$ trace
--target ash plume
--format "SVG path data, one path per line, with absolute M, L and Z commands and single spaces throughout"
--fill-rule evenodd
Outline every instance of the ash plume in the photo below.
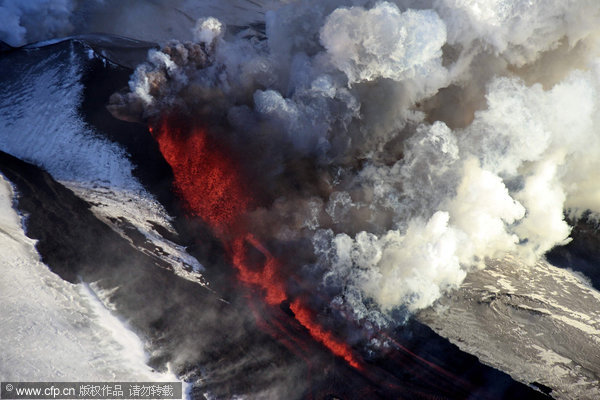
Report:
M 412 312 L 429 306 L 445 293 L 459 286 L 469 271 L 484 267 L 485 260 L 513 253 L 532 263 L 553 247 L 569 241 L 570 228 L 564 214 L 576 218 L 587 210 L 600 213 L 600 186 L 596 180 L 600 165 L 599 102 L 600 94 L 600 52 L 597 25 L 600 15 L 600 4 L 592 0 L 550 1 L 497 0 L 492 2 L 455 0 L 377 2 L 328 0 L 319 2 L 293 1 L 272 6 L 266 13 L 264 35 L 228 32 L 225 23 L 214 18 L 201 18 L 195 25 L 192 41 L 173 41 L 149 53 L 148 61 L 137 68 L 126 91 L 113 95 L 109 109 L 118 117 L 157 124 L 162 116 L 176 113 L 186 115 L 233 149 L 242 162 L 248 179 L 264 193 L 248 216 L 254 232 L 279 254 L 296 254 L 287 272 L 301 278 L 303 286 L 323 295 L 350 320 L 386 325 L 404 311 Z

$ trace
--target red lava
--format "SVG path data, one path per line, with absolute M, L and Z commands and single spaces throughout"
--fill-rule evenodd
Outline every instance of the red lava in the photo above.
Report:
M 223 242 L 234 267 L 238 273 L 238 279 L 247 286 L 260 289 L 264 302 L 271 306 L 278 306 L 288 299 L 285 282 L 281 274 L 280 262 L 243 226 L 243 216 L 253 208 L 253 197 L 251 191 L 240 173 L 241 168 L 231 156 L 230 151 L 200 128 L 184 129 L 171 118 L 163 118 L 156 129 L 149 128 L 159 145 L 161 153 L 172 169 L 174 177 L 174 187 L 184 201 L 189 213 L 202 219 L 211 227 L 217 237 Z M 327 348 L 335 355 L 344 359 L 348 364 L 357 369 L 361 369 L 361 364 L 351 350 L 349 346 L 319 325 L 313 312 L 298 298 L 290 302 L 290 308 L 294 314 L 296 321 L 308 331 L 313 339 Z M 260 268 L 251 265 L 247 246 L 251 246 L 262 254 L 264 261 Z

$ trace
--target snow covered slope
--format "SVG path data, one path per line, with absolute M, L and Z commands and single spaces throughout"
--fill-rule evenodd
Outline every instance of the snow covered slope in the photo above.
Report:
M 175 272 L 202 285 L 206 283 L 200 272 L 204 267 L 181 246 L 165 238 L 156 231 L 155 226 L 162 227 L 165 231 L 174 233 L 170 218 L 163 206 L 148 193 L 132 173 L 134 167 L 126 151 L 119 144 L 109 140 L 98 133 L 81 118 L 80 110 L 84 88 L 81 80 L 83 72 L 96 55 L 92 49 L 77 41 L 71 40 L 61 43 L 12 53 L 0 58 L 0 67 L 4 88 L 0 93 L 0 150 L 41 167 L 83 199 L 91 203 L 97 216 L 124 236 L 123 221 L 143 235 L 151 252 L 171 266 Z M 107 68 L 117 68 L 106 63 Z
M 15 198 L 10 183 L 0 176 L 0 305 L 0 321 L 0 347 L 0 376 L 2 380 L 31 381 L 83 381 L 87 380 L 106 381 L 173 381 L 177 379 L 171 374 L 156 373 L 146 363 L 147 359 L 143 342 L 104 306 L 91 288 L 82 283 L 72 284 L 61 279 L 44 265 L 34 247 L 35 242 L 26 236 L 23 230 L 21 218 L 12 207 Z

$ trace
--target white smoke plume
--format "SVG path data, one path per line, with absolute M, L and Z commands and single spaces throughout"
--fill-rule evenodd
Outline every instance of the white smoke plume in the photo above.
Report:
M 597 39 L 600 5 L 597 1 L 454 0 L 378 2 L 364 1 L 297 1 L 273 7 L 266 14 L 265 40 L 248 32 L 226 33 L 226 26 L 215 19 L 199 19 L 193 34 L 195 42 L 173 42 L 150 54 L 148 62 L 135 71 L 127 91 L 113 96 L 111 110 L 122 117 L 151 120 L 176 109 L 226 128 L 218 131 L 246 152 L 261 151 L 251 168 L 259 170 L 274 201 L 252 214 L 260 235 L 289 247 L 312 242 L 312 261 L 307 261 L 304 270 L 320 273 L 320 289 L 333 294 L 335 308 L 347 310 L 351 318 L 385 324 L 399 310 L 413 311 L 429 306 L 444 293 L 459 286 L 470 270 L 484 267 L 486 260 L 512 253 L 531 263 L 555 246 L 569 241 L 570 227 L 564 217 L 578 218 L 586 210 L 600 213 L 600 103 L 600 50 Z M 282 189 L 292 170 L 295 190 Z
M 330 14 L 321 30 L 320 39 L 327 52 L 333 65 L 347 75 L 349 84 L 362 81 L 371 81 L 378 78 L 388 78 L 399 81 L 407 79 L 435 79 L 436 75 L 444 76 L 445 71 L 441 65 L 441 48 L 446 41 L 446 27 L 435 11 L 429 10 L 418 11 L 408 10 L 402 13 L 394 4 L 382 3 L 369 10 L 360 7 L 338 8 Z
M 569 44 L 574 44 L 589 35 L 595 28 L 599 17 L 597 6 L 592 0 L 561 0 L 539 1 L 517 0 L 437 0 L 434 7 L 439 11 L 448 27 L 448 43 L 468 47 L 476 43 L 502 56 L 513 65 L 518 66 L 535 61 L 541 53 L 553 49 L 563 40 L 567 40 Z
M 76 1 L 70 0 L 39 0 L 33 1 L 11 0 L 3 0 L 0 4 L 0 39 L 13 46 L 21 46 L 30 42 L 64 36 L 70 33 L 73 29 L 71 18 L 76 6 Z

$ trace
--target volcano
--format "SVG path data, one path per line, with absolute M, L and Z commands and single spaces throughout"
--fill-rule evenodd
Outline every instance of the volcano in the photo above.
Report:
M 557 8 L 541 13 L 537 6 L 516 1 L 483 17 L 467 5 L 447 0 L 427 5 L 385 2 L 256 4 L 228 18 L 200 15 L 205 5 L 182 2 L 171 17 L 189 30 L 170 30 L 145 37 L 135 24 L 125 30 L 136 38 L 88 33 L 78 19 L 103 23 L 111 4 L 74 6 L 65 13 L 73 36 L 55 40 L 51 29 L 45 41 L 17 47 L 16 38 L 35 37 L 31 31 L 14 31 L 0 53 L 0 173 L 2 301 L 0 337 L 8 352 L 0 358 L 0 381 L 183 381 L 189 399 L 499 399 L 596 398 L 600 393 L 598 260 L 597 183 L 594 177 L 600 141 L 595 126 L 597 84 L 595 19 L 600 11 L 583 2 L 569 11 Z M 24 30 L 32 14 L 16 4 L 6 9 L 20 15 Z M 513 14 L 520 11 L 538 31 L 526 29 Z M 497 21 L 514 26 L 514 33 L 499 29 Z M 567 26 L 545 24 L 560 15 Z M 461 28 L 472 24 L 474 39 Z M 576 35 L 570 21 L 581 21 Z

